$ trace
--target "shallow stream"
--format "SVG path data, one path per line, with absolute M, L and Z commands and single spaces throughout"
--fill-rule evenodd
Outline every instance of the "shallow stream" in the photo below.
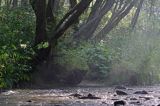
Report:
M 64 88 L 46 89 L 45 90 L 39 89 L 33 90 L 29 89 L 25 90 L 11 90 L 4 92 L 3 91 L 0 95 L 0 106 L 113 106 L 114 102 L 117 101 L 122 100 L 126 102 L 126 106 L 157 106 L 159 103 L 160 105 L 160 86 L 150 86 L 146 87 L 129 87 L 126 89 L 121 90 L 127 93 L 127 95 L 118 95 L 116 94 L 116 90 L 115 88 L 105 87 L 68 87 Z M 88 95 L 89 93 L 96 96 L 96 97 L 100 97 L 102 99 L 80 99 L 76 97 L 72 96 L 72 94 L 80 94 L 84 96 Z M 148 94 L 134 94 L 134 92 L 138 91 L 142 91 L 140 90 L 144 90 L 148 92 Z

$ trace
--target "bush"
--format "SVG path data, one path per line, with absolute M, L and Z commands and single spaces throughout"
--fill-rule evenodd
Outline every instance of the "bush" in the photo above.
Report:
M 60 57 L 57 58 L 56 61 L 57 62 L 62 65 L 66 67 L 68 70 L 79 69 L 85 71 L 87 71 L 86 79 L 93 80 L 101 80 L 106 78 L 110 69 L 109 48 L 108 50 L 107 46 L 102 43 L 96 44 L 94 44 L 90 42 L 81 42 L 81 43 L 77 45 L 67 46 L 68 45 L 63 43 L 66 41 L 62 41 L 64 42 L 59 43 L 56 50 L 60 56 Z
M 108 48 L 105 44 L 101 43 L 95 45 L 93 45 L 90 47 L 87 56 L 88 54 L 88 63 L 89 67 L 88 78 L 91 80 L 102 80 L 106 79 L 110 70 L 111 63 L 110 65 L 111 59 L 108 57 L 110 57 L 110 53 Z
M 0 48 L 1 46 L 0 53 L 0 88 L 12 87 L 14 85 L 22 81 L 27 81 L 30 79 L 29 74 L 29 73 L 31 69 L 31 64 L 30 66 L 29 62 L 31 59 L 31 57 L 34 53 L 31 47 L 31 43 L 34 33 L 34 17 L 30 14 L 32 11 L 30 9 L 26 10 L 22 8 L 18 8 L 10 10 L 5 8 L 1 8 L 0 11 L 0 28 L 1 26 L 0 33 Z

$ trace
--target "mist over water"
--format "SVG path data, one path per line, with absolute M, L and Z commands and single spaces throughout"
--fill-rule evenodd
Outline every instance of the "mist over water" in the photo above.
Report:
M 114 52 L 116 49 L 119 56 L 118 62 L 116 61 L 112 63 L 113 71 L 112 73 L 111 71 L 111 81 L 115 79 L 112 76 L 116 75 L 115 76 L 119 78 L 121 79 L 116 79 L 117 80 L 112 82 L 120 85 L 120 83 L 132 85 L 147 85 L 152 84 L 159 83 L 159 76 L 160 70 L 159 66 L 160 58 L 159 53 L 160 55 L 160 45 L 159 43 L 160 39 L 159 24 L 160 26 L 158 15 L 159 13 L 154 12 L 152 16 L 145 16 L 149 13 L 144 9 L 146 5 L 144 5 L 138 20 L 136 28 L 134 30 L 130 32 L 129 29 L 127 30 L 123 27 L 125 29 L 117 29 L 118 31 L 112 32 L 111 35 L 115 36 L 109 41 L 110 47 Z M 120 27 L 124 25 L 123 23 L 119 25 Z M 123 20 L 127 21 L 127 17 Z M 157 16 L 154 15 L 155 13 Z M 118 44 L 116 43 L 119 42 Z M 122 76 L 120 77 L 117 76 Z

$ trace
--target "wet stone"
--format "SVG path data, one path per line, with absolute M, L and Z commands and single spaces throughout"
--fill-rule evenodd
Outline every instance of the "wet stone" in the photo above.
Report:
M 7 90 L 1 89 L 0 90 L 0 94 L 4 92 L 7 92 Z
M 116 90 L 116 94 L 119 95 L 129 95 L 125 92 L 120 90 Z
M 81 97 L 83 95 L 76 93 L 75 94 L 71 94 L 70 96 L 77 97 Z
M 102 103 L 103 104 L 107 104 L 104 100 Z
M 99 97 L 97 97 L 89 93 L 87 96 L 84 96 L 78 98 L 80 99 L 102 99 Z
M 130 100 L 137 100 L 137 98 L 130 98 Z
M 28 100 L 25 102 L 32 102 L 32 100 Z
M 18 92 L 10 90 L 5 92 L 1 93 L 4 95 L 10 95 L 18 93 Z
M 130 102 L 130 104 L 138 105 L 142 104 L 138 101 L 134 102 Z
M 115 94 L 112 96 L 116 97 L 118 95 Z
M 137 91 L 133 93 L 135 94 L 148 94 L 148 92 L 144 90 L 142 91 Z
M 126 102 L 122 100 L 120 101 L 116 101 L 114 102 L 114 106 L 117 106 L 126 105 Z
M 141 96 L 138 98 L 141 98 L 147 101 L 147 100 L 151 100 L 153 98 L 149 97 L 145 97 Z

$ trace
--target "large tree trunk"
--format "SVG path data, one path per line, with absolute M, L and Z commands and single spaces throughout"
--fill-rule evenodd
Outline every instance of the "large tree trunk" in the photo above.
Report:
M 46 0 L 37 0 L 35 6 L 36 4 L 35 8 L 36 20 L 36 30 L 35 45 L 36 45 L 47 40 L 46 31 Z
M 33 60 L 34 64 L 36 65 L 43 62 L 45 60 L 47 60 L 50 50 L 50 47 L 46 48 L 37 48 L 38 46 L 39 45 L 44 43 L 48 41 L 47 37 L 46 26 L 46 0 L 36 0 L 34 6 L 35 6 L 34 9 L 36 16 L 36 33 L 34 45 L 36 47 L 35 52 L 36 52 L 36 56 Z
M 59 23 L 55 29 L 52 34 L 54 34 L 53 35 L 50 40 L 47 39 L 46 28 L 46 0 L 34 0 L 36 1 L 32 1 L 31 3 L 36 15 L 36 32 L 35 43 L 35 47 L 38 47 L 36 46 L 45 42 L 49 41 L 49 46 L 48 48 L 44 48 L 36 50 L 37 55 L 36 56 L 33 60 L 35 61 L 33 62 L 37 64 L 36 65 L 43 62 L 43 61 L 47 60 L 51 51 L 51 45 L 53 49 L 54 48 L 57 41 L 71 25 L 73 25 L 79 17 L 85 10 L 93 0 L 83 0 L 79 3 L 67 13 Z

